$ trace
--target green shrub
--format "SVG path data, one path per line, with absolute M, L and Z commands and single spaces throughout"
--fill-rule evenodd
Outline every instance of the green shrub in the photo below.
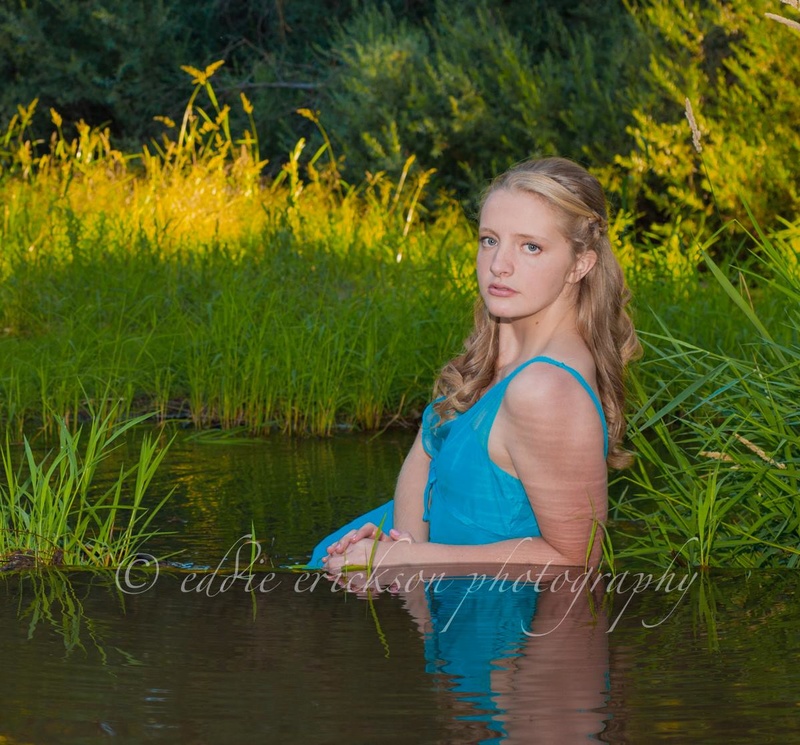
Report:
M 651 56 L 640 98 L 632 110 L 636 124 L 629 129 L 637 147 L 617 160 L 634 182 L 633 196 L 644 209 L 648 224 L 673 226 L 685 222 L 684 233 L 697 233 L 709 218 L 718 227 L 733 218 L 746 219 L 745 202 L 763 226 L 773 228 L 778 215 L 794 221 L 800 209 L 800 138 L 796 129 L 800 102 L 800 47 L 796 34 L 765 16 L 765 11 L 783 11 L 800 21 L 799 15 L 775 0 L 712 0 L 705 2 L 678 0 L 643 0 L 633 5 L 633 15 L 651 41 Z M 684 111 L 687 96 L 691 103 L 701 137 L 702 155 L 695 151 Z
M 152 119 L 154 113 L 177 119 L 182 109 L 184 78 L 180 66 L 189 64 L 201 69 L 219 59 L 226 60 L 217 91 L 222 104 L 233 105 L 243 90 L 254 103 L 259 115 L 258 127 L 265 153 L 273 160 L 283 159 L 299 137 L 313 131 L 292 113 L 299 107 L 319 108 L 329 77 L 328 64 L 321 61 L 314 48 L 327 48 L 334 23 L 343 22 L 359 11 L 360 3 L 349 0 L 207 0 L 157 0 L 131 3 L 124 0 L 10 0 L 0 5 L 0 121 L 7 123 L 21 105 L 39 98 L 41 112 L 54 108 L 71 124 L 83 119 L 91 126 L 109 125 L 116 143 L 127 150 L 135 150 L 162 130 Z M 428 14 L 424 1 L 393 0 L 392 7 L 417 20 Z M 33 129 L 41 136 L 43 116 L 39 117 Z M 236 130 L 245 121 L 234 116 Z
M 624 128 L 630 123 L 626 105 L 641 57 L 642 41 L 620 4 L 578 2 L 557 10 L 546 2 L 500 4 L 484 0 L 457 5 L 437 1 L 434 13 L 425 25 L 413 24 L 386 8 L 369 8 L 344 26 L 332 42 L 330 54 L 340 69 L 331 87 L 322 116 L 345 155 L 352 173 L 384 169 L 396 175 L 410 154 L 416 155 L 424 166 L 437 168 L 438 185 L 472 194 L 487 178 L 521 158 L 559 153 L 591 164 L 609 160 L 613 154 L 631 147 Z
M 89 0 L 85 2 L 63 2 L 57 0 L 13 0 L 0 6 L 0 111 L 4 120 L 9 120 L 17 105 L 39 98 L 45 111 L 52 106 L 69 122 L 86 121 L 93 125 L 110 124 L 114 133 L 141 136 L 156 131 L 152 124 L 152 110 L 169 115 L 173 109 L 172 99 L 183 83 L 179 65 L 193 60 L 194 52 L 188 32 L 177 21 L 176 2 L 129 3 L 124 0 Z

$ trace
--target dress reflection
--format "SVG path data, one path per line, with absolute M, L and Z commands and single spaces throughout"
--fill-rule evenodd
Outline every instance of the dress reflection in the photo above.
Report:
M 404 605 L 414 619 L 423 639 L 427 671 L 472 710 L 455 718 L 478 722 L 487 730 L 475 742 L 489 743 L 498 742 L 555 743 L 565 745 L 595 740 L 605 726 L 605 708 L 609 692 L 607 618 L 603 605 L 603 584 L 585 581 L 576 569 L 570 574 L 537 583 L 514 583 L 514 577 L 504 581 L 495 577 L 440 578 L 403 593 Z

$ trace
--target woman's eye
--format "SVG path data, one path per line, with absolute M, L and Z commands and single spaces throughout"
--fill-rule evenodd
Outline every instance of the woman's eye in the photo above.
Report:
M 484 236 L 479 239 L 480 245 L 486 247 L 494 247 L 496 244 L 496 240 L 492 237 L 488 236 Z
M 539 253 L 542 249 L 536 244 L 531 243 L 527 243 L 523 245 L 526 251 L 526 252 L 534 254 Z

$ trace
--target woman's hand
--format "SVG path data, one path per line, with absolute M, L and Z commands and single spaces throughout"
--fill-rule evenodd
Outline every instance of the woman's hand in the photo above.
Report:
M 415 542 L 413 537 L 409 532 L 392 529 L 387 533 L 380 531 L 373 523 L 367 523 L 362 527 L 347 534 L 338 542 L 327 548 L 328 555 L 321 560 L 328 571 L 340 571 L 349 565 L 365 566 L 369 564 L 374 550 L 376 558 L 381 555 L 380 544 L 391 543 L 399 541 L 407 543 Z M 377 540 L 379 545 L 375 546 Z
M 356 530 L 352 530 L 343 536 L 338 542 L 328 546 L 327 551 L 328 555 L 344 553 L 352 545 L 363 539 L 392 540 L 389 536 L 373 523 L 367 522 L 360 528 Z
M 369 539 L 383 541 L 395 541 L 401 539 L 405 539 L 411 542 L 415 539 L 406 531 L 399 531 L 395 529 L 391 529 L 388 533 L 382 530 L 373 523 L 365 523 L 361 528 L 351 531 L 341 538 L 337 543 L 333 544 L 326 549 L 329 556 L 336 554 L 342 554 L 347 551 L 355 544 L 362 540 Z M 327 558 L 323 558 L 324 563 Z
M 330 546 L 327 557 L 323 557 L 322 561 L 326 570 L 330 572 L 342 572 L 347 566 L 360 567 L 366 567 L 370 562 L 370 557 L 379 555 L 379 546 L 391 540 L 388 536 L 383 540 L 377 538 L 377 546 L 375 537 L 371 537 L 355 540 L 340 541 L 332 551 Z M 354 533 L 359 534 L 361 529 Z

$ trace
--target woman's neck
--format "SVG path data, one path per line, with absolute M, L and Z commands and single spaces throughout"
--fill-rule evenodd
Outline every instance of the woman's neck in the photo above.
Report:
M 536 356 L 552 356 L 558 358 L 562 356 L 577 344 L 584 344 L 575 324 L 575 313 L 567 316 L 561 316 L 556 323 L 548 323 L 547 320 L 521 319 L 517 321 L 501 321 L 499 329 L 497 368 L 498 373 L 506 368 L 514 367 Z

